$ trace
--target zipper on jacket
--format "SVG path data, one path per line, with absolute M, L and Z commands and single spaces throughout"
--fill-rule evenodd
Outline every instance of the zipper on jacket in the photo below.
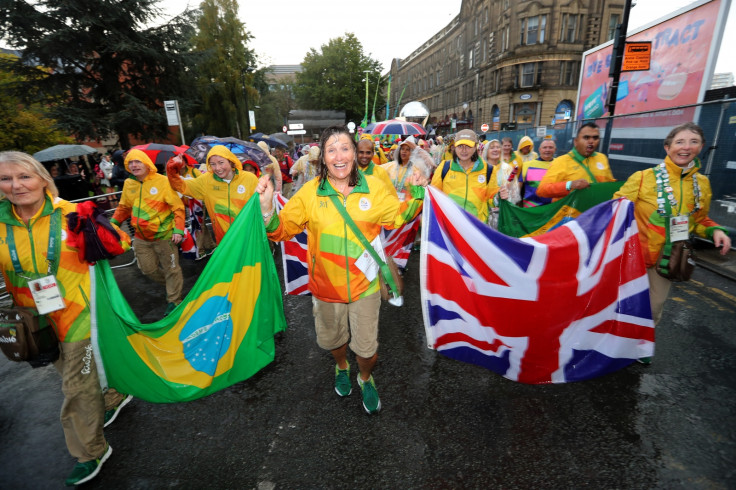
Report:
M 36 261 L 35 250 L 35 245 L 32 232 L 32 227 L 33 223 L 29 220 L 29 223 L 26 229 L 27 229 L 28 237 L 30 245 L 31 251 L 30 255 L 31 255 L 33 267 L 34 267 L 34 272 L 39 273 L 38 268 Z M 50 228 L 48 232 L 51 232 Z
M 138 208 L 139 210 L 137 215 L 135 216 L 136 220 L 136 226 L 140 232 L 141 236 L 145 238 L 146 236 L 139 223 L 140 218 L 139 215 L 141 207 L 140 205 L 142 201 L 143 182 L 142 184 L 142 181 L 140 187 L 139 192 L 139 196 L 138 200 L 139 204 Z

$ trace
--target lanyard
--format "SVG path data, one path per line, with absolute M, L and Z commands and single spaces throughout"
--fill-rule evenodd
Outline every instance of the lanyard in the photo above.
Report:
M 397 176 L 394 181 L 394 185 L 396 188 L 397 192 L 401 192 L 404 187 L 404 183 L 414 163 L 410 161 L 406 166 L 406 170 L 399 183 L 398 180 L 399 174 L 401 169 L 401 165 L 397 163 Z
M 682 203 L 684 200 L 684 196 L 680 196 L 681 200 L 679 203 L 674 196 L 665 162 L 662 162 L 653 169 L 657 188 L 657 192 L 658 214 L 665 215 L 673 216 L 672 208 L 678 206 L 678 214 L 682 213 Z M 693 181 L 694 213 L 700 209 L 700 192 L 697 180 L 697 176 L 694 172 L 692 176 Z M 681 175 L 680 182 L 681 190 L 683 177 Z
M 591 183 L 596 183 L 597 181 L 594 175 L 591 171 L 585 163 L 584 165 L 585 158 L 581 155 L 574 149 L 569 153 L 572 159 L 577 162 L 587 173 L 591 180 L 590 184 Z
M 55 275 L 58 269 L 59 262 L 57 258 L 58 247 L 61 241 L 61 228 L 60 209 L 57 208 L 50 217 L 49 236 L 47 258 L 49 275 L 53 274 Z M 7 233 L 7 239 L 12 263 L 16 274 L 26 279 L 31 279 L 22 275 L 23 271 L 18 257 L 18 253 L 15 244 L 13 225 L 6 225 Z

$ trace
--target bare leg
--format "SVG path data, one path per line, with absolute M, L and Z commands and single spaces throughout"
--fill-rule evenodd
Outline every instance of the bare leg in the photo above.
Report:
M 356 355 L 356 359 L 359 366 L 360 374 L 362 380 L 367 381 L 370 377 L 373 369 L 377 361 L 377 352 L 372 357 L 368 358 L 361 357 Z

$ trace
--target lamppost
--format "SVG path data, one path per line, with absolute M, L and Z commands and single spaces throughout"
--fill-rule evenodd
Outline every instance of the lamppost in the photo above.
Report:
M 245 132 L 247 138 L 251 133 L 250 112 L 248 106 L 248 98 L 246 84 L 246 72 L 251 73 L 255 70 L 254 67 L 247 66 L 241 70 L 242 88 L 243 92 L 245 112 L 246 125 Z

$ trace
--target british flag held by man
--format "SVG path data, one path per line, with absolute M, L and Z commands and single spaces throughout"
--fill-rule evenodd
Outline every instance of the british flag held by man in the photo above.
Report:
M 652 356 L 654 348 L 654 328 L 651 316 L 647 279 L 631 203 L 625 200 L 607 201 L 585 212 L 576 220 L 548 233 L 532 238 L 512 238 L 493 230 L 463 210 L 442 193 L 429 187 L 423 213 L 421 268 L 422 305 L 428 345 L 449 357 L 486 367 L 512 380 L 527 383 L 559 383 L 589 379 L 622 368 L 638 358 Z
M 291 240 L 281 242 L 281 247 L 285 288 L 286 293 L 292 295 L 309 295 L 311 294 L 308 288 L 307 249 L 307 232 L 305 231 L 293 237 Z M 278 192 L 274 196 L 277 211 L 281 210 L 288 200 Z

